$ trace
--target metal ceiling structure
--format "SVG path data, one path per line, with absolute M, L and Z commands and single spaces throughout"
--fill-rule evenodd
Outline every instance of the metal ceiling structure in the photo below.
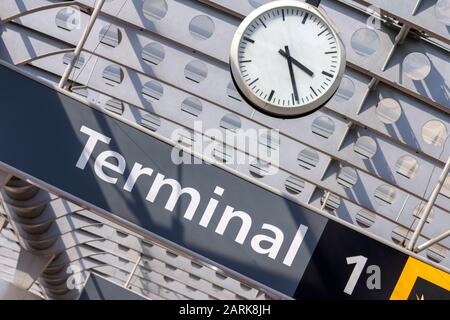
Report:
M 256 111 L 241 98 L 233 85 L 228 64 L 229 47 L 236 28 L 247 14 L 267 0 L 107 0 L 93 25 L 69 79 L 69 90 L 90 102 L 170 139 L 177 128 L 196 131 L 195 122 L 202 121 L 204 131 L 215 127 L 227 133 L 237 128 L 279 128 L 281 137 L 276 141 L 260 138 L 259 143 L 280 151 L 279 172 L 275 175 L 264 175 L 269 164 L 256 161 L 246 165 L 226 163 L 231 151 L 240 146 L 220 144 L 212 155 L 244 176 L 259 180 L 294 202 L 313 206 L 401 247 L 407 246 L 450 154 L 450 104 L 449 92 L 450 70 L 450 5 L 448 0 L 428 1 L 322 0 L 321 6 L 336 24 L 347 49 L 347 70 L 337 95 L 320 110 L 300 119 L 276 119 Z M 42 298 L 74 299 L 79 292 L 67 290 L 67 281 L 74 275 L 66 272 L 69 266 L 76 266 L 85 278 L 88 272 L 95 272 L 150 299 L 268 299 L 277 298 L 217 269 L 147 239 L 62 198 L 19 179 L 5 175 L 1 192 L 3 207 L 0 213 L 0 279 L 15 283 L 16 267 L 25 264 L 19 259 L 21 247 L 49 258 L 41 260 L 43 273 L 37 282 L 29 282 L 31 292 Z M 96 0 L 61 1 L 51 0 L 8 0 L 0 2 L 0 58 L 43 80 L 58 85 L 89 22 Z M 450 227 L 450 177 L 448 175 L 417 242 L 421 244 L 446 233 Z M 418 253 L 423 258 L 449 271 L 450 265 L 450 236 Z M 193 137 L 176 137 L 187 147 L 193 147 Z

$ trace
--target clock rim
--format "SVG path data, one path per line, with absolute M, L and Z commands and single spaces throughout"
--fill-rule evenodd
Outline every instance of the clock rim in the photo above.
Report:
M 318 8 L 307 3 L 291 0 L 280 0 L 265 4 L 252 12 L 242 21 L 235 34 L 232 42 L 230 54 L 230 67 L 233 81 L 239 92 L 247 102 L 264 113 L 280 117 L 298 117 L 310 114 L 320 108 L 330 100 L 336 92 L 344 75 L 346 63 L 346 56 L 345 47 L 337 31 L 333 22 Z M 341 53 L 341 59 L 338 71 L 335 80 L 326 93 L 316 100 L 298 107 L 282 107 L 266 102 L 253 93 L 249 87 L 245 83 L 239 65 L 239 47 L 245 31 L 254 20 L 264 13 L 277 8 L 283 8 L 286 7 L 294 7 L 308 11 L 318 16 L 325 21 L 336 39 Z

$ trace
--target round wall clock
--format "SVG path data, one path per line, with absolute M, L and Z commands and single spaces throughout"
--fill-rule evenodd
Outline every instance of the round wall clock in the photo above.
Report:
M 266 113 L 280 117 L 297 117 L 311 113 L 325 104 L 335 93 L 341 81 L 345 68 L 345 48 L 333 24 L 324 12 L 313 4 L 317 5 L 321 1 L 313 0 L 303 2 L 292 0 L 281 0 L 268 3 L 258 8 L 247 17 L 238 28 L 232 43 L 230 58 L 231 72 L 236 86 L 245 99 L 253 106 Z

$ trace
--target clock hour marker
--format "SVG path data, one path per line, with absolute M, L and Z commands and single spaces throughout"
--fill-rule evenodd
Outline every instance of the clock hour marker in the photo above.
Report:
M 284 9 L 282 9 L 282 16 L 284 22 L 285 20 L 285 16 Z
M 311 85 L 310 88 L 315 95 L 318 96 L 318 95 L 314 89 L 313 89 Z
M 243 39 L 248 42 L 253 43 L 254 43 L 256 42 L 252 39 L 246 36 L 244 36 Z
M 249 63 L 253 61 L 251 60 L 244 60 L 240 61 L 240 63 Z
M 248 85 L 250 86 L 257 82 L 259 79 L 260 78 L 258 78 L 254 80 Z
M 320 36 L 325 32 L 329 29 L 327 29 L 325 27 L 325 29 L 321 31 L 318 35 L 319 36 Z
M 325 54 L 334 54 L 338 52 L 336 51 L 327 51 L 329 52 L 325 52 Z
M 273 90 L 272 90 L 269 96 L 268 101 L 271 101 L 274 95 L 275 91 Z
M 267 27 L 266 25 L 261 18 L 259 20 L 262 24 L 264 27 L 264 28 L 268 28 Z
M 306 21 L 309 15 L 310 14 L 306 13 L 303 19 L 302 24 L 305 24 Z
M 328 77 L 333 77 L 333 75 L 325 71 L 322 71 L 322 74 Z

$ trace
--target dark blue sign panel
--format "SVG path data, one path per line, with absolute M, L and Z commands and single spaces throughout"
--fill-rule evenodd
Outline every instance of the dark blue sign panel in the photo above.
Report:
M 0 161 L 26 173 L 160 236 L 285 294 L 292 297 L 327 222 L 326 218 L 212 165 L 205 164 L 177 165 L 171 161 L 172 146 L 144 133 L 52 89 L 2 66 L 0 73 L 2 82 L 0 128 Z

